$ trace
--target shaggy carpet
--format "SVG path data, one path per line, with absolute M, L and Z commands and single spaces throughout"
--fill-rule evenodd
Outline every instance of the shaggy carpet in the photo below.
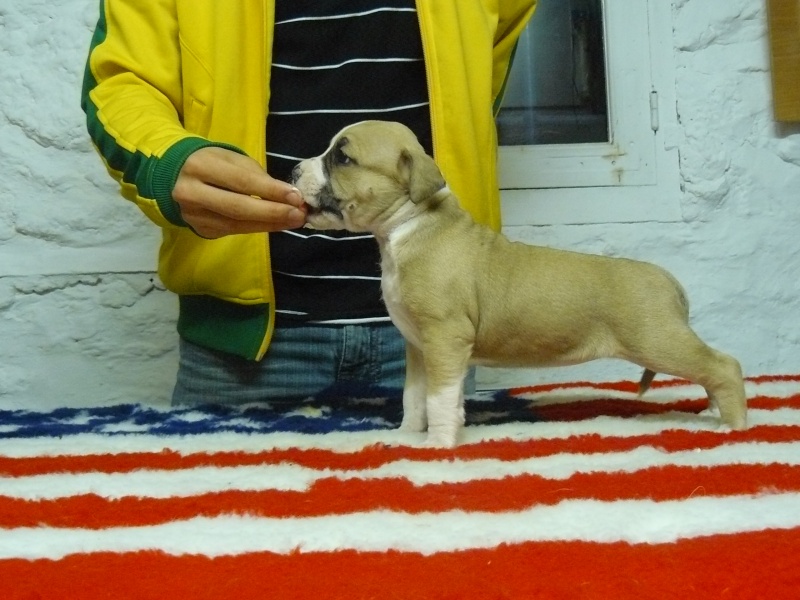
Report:
M 539 386 L 472 398 L 467 401 L 468 424 L 460 446 L 453 451 L 423 449 L 422 436 L 393 431 L 400 418 L 399 393 L 356 390 L 310 399 L 301 404 L 231 408 L 161 409 L 136 405 L 48 412 L 0 410 L 0 598 L 5 600 L 62 599 L 355 599 L 474 600 L 556 598 L 747 598 L 784 599 L 800 597 L 800 376 L 751 378 L 747 383 L 750 429 L 730 432 L 708 413 L 702 389 L 679 381 L 656 382 L 644 399 L 637 400 L 633 383 Z

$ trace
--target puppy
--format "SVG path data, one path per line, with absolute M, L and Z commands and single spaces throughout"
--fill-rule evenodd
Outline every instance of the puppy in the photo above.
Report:
M 407 340 L 407 371 L 403 399 L 402 429 L 427 432 L 427 445 L 453 448 L 464 421 L 463 380 L 470 364 L 531 367 L 575 364 L 601 358 L 621 358 L 645 367 L 639 393 L 645 392 L 655 372 L 670 374 L 702 385 L 726 424 L 735 429 L 746 428 L 746 400 L 740 364 L 733 358 L 709 347 L 689 328 L 687 299 L 679 283 L 669 273 L 651 264 L 626 259 L 605 257 L 516 243 L 475 222 L 449 190 L 437 166 L 407 127 L 393 122 L 367 121 L 346 128 L 336 135 L 324 155 L 299 162 L 292 177 L 308 205 L 307 225 L 316 229 L 343 229 L 374 234 L 380 246 L 383 297 L 392 320 Z

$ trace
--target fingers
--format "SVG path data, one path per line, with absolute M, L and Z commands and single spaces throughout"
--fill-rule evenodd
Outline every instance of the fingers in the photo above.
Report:
M 197 151 L 189 157 L 181 170 L 173 190 L 173 198 L 180 206 L 183 219 L 201 236 L 211 238 L 240 233 L 268 232 L 301 227 L 305 222 L 305 206 L 299 192 L 292 185 L 274 179 L 267 175 L 258 163 L 250 158 L 226 149 L 209 147 Z
M 304 217 L 304 213 L 298 207 L 291 204 L 259 198 L 215 187 L 196 179 L 177 182 L 172 196 L 180 206 L 184 219 L 191 215 L 206 212 L 218 215 L 222 218 L 233 220 L 262 222 L 272 229 L 287 220 L 293 222 Z M 295 189 L 292 193 L 299 196 Z
M 191 178 L 198 179 L 210 185 L 245 195 L 258 197 L 276 202 L 284 202 L 299 207 L 302 203 L 302 199 L 296 189 L 289 184 L 270 177 L 263 169 L 260 164 L 251 158 L 223 148 L 209 147 L 193 153 L 187 160 L 181 172 Z
M 180 205 L 183 218 L 200 236 L 214 238 L 235 234 L 277 231 L 302 227 L 305 223 L 306 214 L 304 210 L 291 205 L 238 194 L 207 186 L 197 186 L 200 190 L 197 197 L 190 194 L 190 199 L 184 201 L 176 200 Z

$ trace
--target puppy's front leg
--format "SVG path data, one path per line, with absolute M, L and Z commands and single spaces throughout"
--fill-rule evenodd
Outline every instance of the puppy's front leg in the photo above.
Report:
M 426 400 L 428 424 L 428 436 L 425 444 L 431 447 L 452 448 L 456 446 L 458 434 L 465 422 L 464 407 L 464 384 L 471 352 L 471 344 L 461 344 L 452 339 L 440 339 L 430 343 L 426 343 L 423 355 L 427 380 L 427 396 Z
M 420 350 L 407 341 L 406 346 L 406 374 L 403 395 L 403 416 L 400 429 L 405 431 L 420 432 L 424 431 L 427 427 L 426 400 L 426 376 L 422 354 Z

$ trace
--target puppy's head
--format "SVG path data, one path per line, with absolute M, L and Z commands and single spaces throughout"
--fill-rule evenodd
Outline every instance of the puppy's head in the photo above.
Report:
M 382 121 L 366 121 L 345 128 L 335 136 L 326 152 L 320 156 L 302 161 L 295 168 L 292 176 L 294 185 L 299 189 L 309 207 L 307 221 L 310 226 L 317 229 L 346 229 L 352 231 L 376 231 L 407 203 L 420 204 L 445 186 L 445 182 L 433 159 L 427 155 L 411 130 L 399 123 Z

